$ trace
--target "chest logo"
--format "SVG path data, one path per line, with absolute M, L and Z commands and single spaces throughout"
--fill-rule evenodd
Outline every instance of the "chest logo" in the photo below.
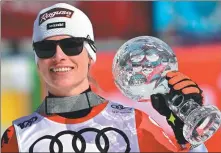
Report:
M 72 131 L 70 130 L 62 131 L 58 133 L 54 136 L 50 135 L 46 135 L 38 139 L 30 146 L 29 151 L 31 153 L 33 153 L 35 145 L 40 141 L 44 139 L 48 139 L 52 141 L 50 141 L 49 150 L 51 152 L 55 152 L 54 147 L 55 143 L 57 144 L 59 153 L 63 153 L 63 147 L 62 143 L 59 139 L 59 137 L 67 134 L 72 135 L 73 135 L 73 137 L 72 142 L 71 140 L 73 150 L 77 153 L 82 153 L 86 151 L 86 145 L 87 145 L 86 141 L 82 135 L 84 133 L 89 132 L 93 132 L 97 133 L 96 137 L 95 138 L 95 144 L 97 148 L 100 152 L 108 152 L 110 145 L 108 136 L 104 133 L 111 131 L 113 131 L 121 135 L 124 140 L 126 144 L 126 148 L 124 152 L 129 153 L 131 149 L 130 147 L 130 143 L 129 139 L 126 134 L 122 131 L 116 128 L 111 127 L 107 127 L 100 130 L 95 128 L 85 128 L 78 131 Z M 101 137 L 103 138 L 105 146 L 103 148 L 100 141 Z M 77 140 L 80 140 L 81 146 L 81 148 L 78 148 L 77 144 Z

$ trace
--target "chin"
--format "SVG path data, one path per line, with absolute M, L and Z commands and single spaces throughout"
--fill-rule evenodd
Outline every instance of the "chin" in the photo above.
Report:
M 51 78 L 50 82 L 47 83 L 48 87 L 51 87 L 57 90 L 62 91 L 66 91 L 70 90 L 74 88 L 80 84 L 83 83 L 81 79 L 75 79 L 72 77 L 73 78 L 68 77 L 70 78 L 57 79 L 53 79 L 53 81 Z
M 58 88 L 62 90 L 65 89 L 69 89 L 73 87 L 75 85 L 73 84 L 77 84 L 75 83 L 67 80 L 64 80 L 60 81 L 56 81 L 52 83 L 52 87 L 53 86 L 56 88 Z

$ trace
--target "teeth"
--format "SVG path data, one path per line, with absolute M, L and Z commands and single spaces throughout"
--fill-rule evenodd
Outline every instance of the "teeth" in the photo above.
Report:
M 67 72 L 71 70 L 73 68 L 68 67 L 65 67 L 61 68 L 52 68 L 51 71 L 56 72 Z

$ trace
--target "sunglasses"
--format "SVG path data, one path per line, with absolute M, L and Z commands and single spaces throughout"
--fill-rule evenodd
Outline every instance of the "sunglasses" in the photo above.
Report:
M 56 52 L 56 48 L 58 44 L 59 45 L 64 53 L 69 56 L 74 56 L 78 55 L 82 52 L 83 48 L 83 45 L 84 41 L 87 41 L 88 43 L 95 52 L 96 52 L 96 46 L 95 48 L 94 43 L 91 39 L 85 38 L 76 37 L 74 38 L 67 38 L 59 40 L 45 40 L 33 43 L 33 48 L 36 53 L 36 55 L 40 58 L 47 59 L 45 58 L 50 58 L 54 56 Z

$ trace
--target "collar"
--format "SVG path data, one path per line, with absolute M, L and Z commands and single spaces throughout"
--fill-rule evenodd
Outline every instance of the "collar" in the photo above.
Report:
M 82 110 L 86 109 L 91 108 L 105 102 L 105 99 L 96 94 L 90 90 L 86 90 L 86 91 L 78 95 L 66 97 L 55 97 L 50 95 L 45 98 L 40 106 L 36 111 L 37 113 L 49 115 L 63 113 L 73 112 Z

